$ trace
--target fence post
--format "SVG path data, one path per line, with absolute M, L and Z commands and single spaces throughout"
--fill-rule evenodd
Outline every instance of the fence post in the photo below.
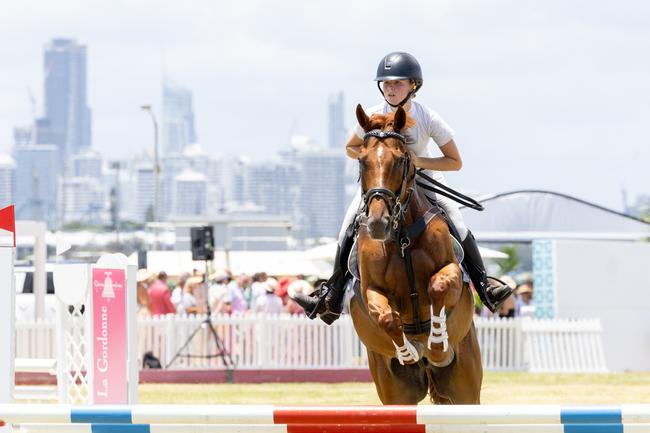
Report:
M 15 352 L 15 289 L 14 262 L 14 248 L 9 246 L 0 246 L 0 285 L 2 292 L 0 303 L 0 318 L 3 318 L 3 323 L 0 327 L 0 403 L 7 404 L 13 402 L 13 393 L 15 386 L 14 374 Z
M 523 331 L 522 326 L 522 320 L 523 319 L 519 318 L 514 319 L 515 327 L 515 339 L 514 337 L 515 345 L 514 365 L 516 371 L 522 371 L 525 369 L 524 364 L 524 340 L 526 336 Z

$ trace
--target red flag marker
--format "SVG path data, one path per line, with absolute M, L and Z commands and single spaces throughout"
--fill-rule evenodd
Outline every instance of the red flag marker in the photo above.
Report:
M 15 217 L 14 214 L 14 205 L 11 205 L 0 210 L 0 229 L 6 230 L 12 232 L 13 236 L 13 246 L 16 247 Z

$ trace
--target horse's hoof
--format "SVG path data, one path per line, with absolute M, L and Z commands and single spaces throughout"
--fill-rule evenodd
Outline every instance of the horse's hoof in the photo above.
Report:
M 415 347 L 407 338 L 405 334 L 403 334 L 404 345 L 398 346 L 393 340 L 393 344 L 396 350 L 396 357 L 401 365 L 414 364 L 420 360 L 420 355 Z
M 445 359 L 439 361 L 435 361 L 431 359 L 429 359 L 429 363 L 435 367 L 439 368 L 443 368 L 448 366 L 454 361 L 455 357 L 455 353 L 452 347 L 449 347 L 449 349 L 446 353 L 447 355 Z

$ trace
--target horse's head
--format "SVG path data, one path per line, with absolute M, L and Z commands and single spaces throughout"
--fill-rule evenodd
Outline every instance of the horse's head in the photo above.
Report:
M 384 241 L 388 238 L 391 228 L 396 229 L 411 196 L 411 187 L 415 169 L 411 161 L 405 138 L 400 132 L 416 123 L 408 116 L 401 106 L 394 113 L 384 114 L 374 114 L 369 118 L 359 104 L 356 110 L 358 122 L 365 132 L 363 144 L 359 154 L 360 177 L 367 222 L 368 232 L 373 239 Z

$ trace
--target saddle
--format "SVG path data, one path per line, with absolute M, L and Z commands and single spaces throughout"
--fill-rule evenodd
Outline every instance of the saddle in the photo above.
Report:
M 357 301 L 362 309 L 366 309 L 360 290 L 360 276 L 358 258 L 358 233 L 360 225 L 360 219 L 361 215 L 357 214 L 354 221 L 346 231 L 346 238 L 342 246 L 341 265 L 345 272 L 347 279 L 343 304 L 345 308 L 349 311 L 350 303 L 354 297 Z M 430 216 L 419 229 L 418 234 L 422 232 L 433 218 L 438 215 L 442 216 L 449 228 L 451 241 L 455 256 L 459 264 L 461 271 L 463 280 L 466 284 L 470 282 L 469 273 L 463 261 L 464 255 L 464 251 L 460 242 L 458 233 L 453 224 L 447 216 L 443 209 L 433 200 L 427 197 L 432 204 L 432 208 L 427 212 Z M 404 325 L 413 333 L 413 325 Z

